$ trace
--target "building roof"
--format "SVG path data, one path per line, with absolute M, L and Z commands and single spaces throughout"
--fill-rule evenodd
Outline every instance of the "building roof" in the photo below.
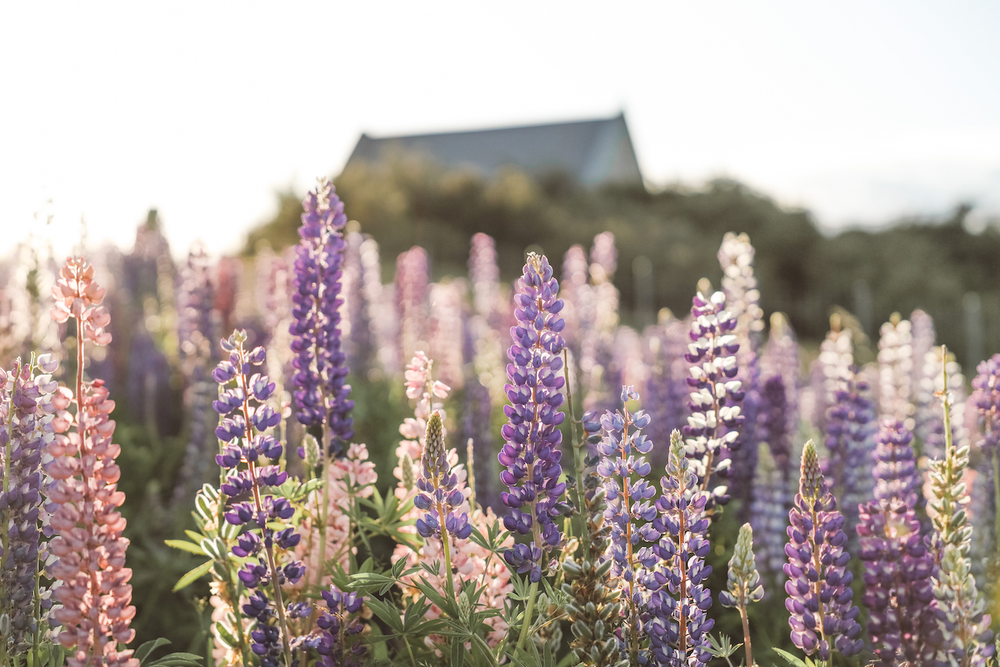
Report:
M 489 177 L 503 166 L 512 166 L 537 175 L 556 172 L 565 173 L 581 184 L 589 186 L 617 184 L 642 186 L 643 182 L 623 113 L 612 118 L 481 130 L 379 138 L 362 134 L 347 164 L 360 162 L 377 163 L 399 153 L 421 156 L 453 168 L 471 168 Z

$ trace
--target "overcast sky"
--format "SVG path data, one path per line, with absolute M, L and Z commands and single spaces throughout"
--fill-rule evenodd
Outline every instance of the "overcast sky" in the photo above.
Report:
M 177 255 L 199 237 L 218 253 L 238 249 L 247 230 L 273 212 L 275 191 L 291 184 L 304 191 L 318 175 L 338 173 L 362 131 L 378 136 L 605 117 L 625 112 L 641 168 L 651 185 L 679 181 L 694 186 L 721 174 L 744 181 L 785 204 L 808 207 L 826 228 L 881 223 L 904 214 L 941 214 L 960 201 L 975 201 L 987 215 L 1000 215 L 1000 5 L 996 2 L 585 2 L 134 3 L 7 3 L 0 12 L 0 252 L 35 228 L 34 215 L 55 215 L 50 233 L 64 246 L 78 234 L 80 216 L 86 216 L 92 242 L 109 237 L 130 248 L 136 224 L 150 207 L 158 207 Z

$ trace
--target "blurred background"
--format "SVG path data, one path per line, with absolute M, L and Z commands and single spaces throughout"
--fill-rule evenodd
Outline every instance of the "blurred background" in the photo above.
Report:
M 924 310 L 967 371 L 1000 348 L 1000 129 L 1000 5 L 992 2 L 816 4 L 736 1 L 711 3 L 513 3 L 503 5 L 368 3 L 81 5 L 7 6 L 0 24 L 0 278 L 4 340 L 57 350 L 62 332 L 43 323 L 51 270 L 70 252 L 85 251 L 108 284 L 116 341 L 89 369 L 129 397 L 117 414 L 126 478 L 140 639 L 168 635 L 184 648 L 202 641 L 206 588 L 170 594 L 174 580 L 195 563 L 162 545 L 187 523 L 192 480 L 207 468 L 188 459 L 191 425 L 184 406 L 191 384 L 179 322 L 191 249 L 211 268 L 214 335 L 244 325 L 266 339 L 276 323 L 261 297 L 297 236 L 302 197 L 320 175 L 332 176 L 354 230 L 378 243 L 381 283 L 392 284 L 396 257 L 418 244 L 427 251 L 431 282 L 466 274 L 471 236 L 480 231 L 494 237 L 501 281 L 519 276 L 526 250 L 545 252 L 557 266 L 569 247 L 614 232 L 621 322 L 641 332 L 670 310 L 683 317 L 700 277 L 719 285 L 717 254 L 724 232 L 747 232 L 754 247 L 764 314 L 783 311 L 813 357 L 833 312 L 852 315 L 860 363 L 873 360 L 879 326 L 897 312 Z M 357 381 L 359 440 L 390 442 L 407 406 L 397 388 L 373 366 L 362 387 Z M 394 392 L 393 415 L 365 411 L 364 393 Z M 0 348 L 3 364 L 20 350 Z

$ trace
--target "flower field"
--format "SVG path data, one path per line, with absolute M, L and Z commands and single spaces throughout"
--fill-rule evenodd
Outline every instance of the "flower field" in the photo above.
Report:
M 0 306 L 0 441 L 3 473 L 0 650 L 4 666 L 233 667 L 400 665 L 594 667 L 729 665 L 996 665 L 991 613 L 998 598 L 1000 354 L 980 363 L 970 384 L 920 309 L 882 325 L 875 363 L 857 365 L 858 326 L 847 314 L 834 315 L 817 357 L 806 365 L 794 333 L 780 312 L 765 321 L 754 271 L 754 249 L 746 235 L 726 234 L 718 251 L 722 285 L 692 284 L 690 313 L 661 312 L 657 323 L 640 332 L 620 322 L 614 235 L 607 232 L 555 259 L 530 251 L 516 283 L 502 284 L 492 237 L 473 236 L 467 276 L 432 281 L 428 252 L 416 246 L 397 257 L 394 280 L 385 282 L 378 244 L 349 219 L 332 185 L 323 179 L 305 200 L 298 245 L 281 254 L 264 247 L 253 258 L 212 260 L 200 247 L 174 268 L 163 236 L 152 223 L 141 228 L 132 254 L 103 251 L 57 263 L 42 250 L 24 248 L 4 270 Z

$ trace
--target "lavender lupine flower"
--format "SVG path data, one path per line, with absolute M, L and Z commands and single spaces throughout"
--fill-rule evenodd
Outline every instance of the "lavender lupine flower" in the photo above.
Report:
M 626 609 L 626 636 L 622 637 L 624 651 L 633 662 L 640 659 L 641 614 L 646 604 L 647 593 L 645 585 L 650 570 L 658 560 L 653 548 L 641 544 L 658 542 L 660 534 L 652 525 L 657 513 L 651 500 L 657 491 L 643 479 L 652 469 L 644 456 L 652 450 L 653 442 L 645 438 L 640 430 L 650 423 L 650 418 L 641 410 L 630 413 L 626 402 L 640 398 L 632 386 L 622 388 L 620 397 L 624 408 L 614 413 L 606 412 L 600 420 L 605 436 L 597 446 L 598 454 L 602 457 L 596 471 L 603 480 L 606 502 L 605 518 L 611 526 L 610 556 L 613 562 L 610 573 L 613 580 L 617 580 Z
M 589 269 L 591 284 L 590 289 L 592 322 L 581 337 L 580 363 L 581 381 L 585 408 L 601 412 L 614 407 L 616 393 L 622 385 L 622 369 L 615 359 L 615 333 L 619 323 L 619 293 L 613 282 L 617 261 L 614 237 L 610 232 L 604 232 L 595 236 Z
M 291 332 L 293 339 L 291 347 L 296 356 L 293 362 L 295 369 L 294 382 L 298 421 L 306 426 L 325 424 L 337 444 L 349 441 L 353 434 L 353 422 L 350 412 L 354 404 L 349 398 L 351 387 L 345 383 L 347 373 L 346 356 L 342 350 L 339 323 L 341 265 L 344 243 L 341 231 L 347 221 L 343 206 L 329 181 L 322 179 L 314 190 L 309 193 L 303 203 L 302 226 L 298 229 L 301 239 L 296 251 Z
M 260 621 L 252 636 L 251 648 L 261 659 L 262 667 L 277 667 L 283 649 L 286 667 L 291 665 L 292 639 L 288 630 L 288 617 L 296 617 L 302 611 L 292 604 L 285 610 L 281 588 L 285 582 L 296 583 L 305 575 L 305 567 L 297 560 L 288 560 L 280 569 L 277 565 L 274 546 L 286 551 L 293 549 L 302 538 L 290 527 L 276 531 L 272 523 L 289 521 L 295 511 L 287 499 L 263 494 L 262 487 L 280 486 L 287 478 L 287 474 L 274 465 L 265 465 L 266 460 L 276 461 L 280 456 L 283 446 L 268 432 L 280 422 L 280 415 L 266 402 L 274 392 L 275 384 L 258 370 L 266 361 L 263 346 L 248 352 L 244 349 L 247 333 L 238 330 L 222 342 L 222 348 L 229 353 L 229 358 L 219 362 L 212 375 L 220 385 L 219 398 L 212 405 L 222 417 L 216 433 L 223 446 L 216 460 L 221 467 L 230 472 L 220 490 L 233 501 L 251 495 L 250 501 L 235 502 L 223 516 L 232 525 L 248 527 L 231 551 L 238 557 L 248 559 L 238 574 L 240 581 L 253 592 L 243 610 L 245 614 Z M 264 589 L 270 583 L 272 587 L 274 603 L 269 600 Z
M 869 612 L 868 631 L 878 663 L 887 667 L 905 662 L 911 665 L 933 664 L 940 641 L 931 577 L 935 566 L 933 556 L 924 546 L 915 510 L 920 481 L 916 469 L 916 461 L 911 445 L 912 435 L 898 419 L 883 420 L 877 439 L 874 473 L 876 484 L 873 500 L 860 507 L 860 519 L 857 529 L 860 540 L 859 558 L 865 563 L 863 600 Z
M 649 586 L 653 590 L 648 605 L 650 617 L 647 627 L 651 645 L 651 656 L 655 664 L 665 666 L 693 666 L 706 663 L 711 659 L 708 634 L 715 622 L 705 614 L 713 602 L 705 581 L 713 569 L 703 561 L 711 549 L 706 535 L 710 521 L 707 511 L 710 495 L 701 489 L 695 463 L 687 457 L 680 431 L 671 433 L 670 456 L 665 475 L 661 480 L 663 494 L 656 502 L 657 516 L 652 525 L 662 536 L 654 549 L 661 562 L 654 571 Z
M 510 404 L 504 408 L 510 422 L 501 429 L 505 443 L 497 460 L 506 467 L 500 478 L 511 490 L 501 494 L 501 499 L 511 510 L 503 519 L 506 529 L 521 535 L 532 534 L 532 539 L 505 552 L 504 557 L 510 566 L 536 583 L 541 579 L 543 553 L 559 544 L 561 535 L 555 519 L 569 509 L 561 499 L 566 487 L 559 479 L 561 472 L 561 433 L 558 428 L 565 416 L 559 409 L 563 401 L 562 352 L 565 344 L 560 334 L 565 324 L 559 314 L 564 304 L 558 297 L 558 283 L 546 258 L 530 252 L 515 297 L 517 326 L 510 329 L 514 344 L 509 348 L 508 383 L 506 389 Z
M 570 599 L 565 608 L 574 637 L 571 646 L 576 657 L 587 667 L 617 667 L 620 663 L 619 641 L 615 633 L 621 620 L 619 594 L 608 582 L 607 576 L 614 561 L 605 557 L 609 542 L 611 527 L 603 518 L 606 509 L 605 490 L 594 468 L 600 457 L 594 456 L 580 461 L 579 475 L 582 493 L 580 512 L 584 514 L 585 526 L 578 557 L 565 560 L 562 565 L 567 583 L 562 584 L 562 590 Z M 601 428 L 596 413 L 586 412 L 582 420 L 587 440 L 599 441 Z M 573 443 L 579 451 L 578 456 L 587 450 L 587 442 Z
M 867 471 L 871 469 L 871 455 L 874 433 L 876 428 L 873 402 L 868 397 L 869 384 L 859 377 L 855 369 L 851 368 L 846 376 L 841 377 L 833 394 L 833 404 L 827 412 L 825 444 L 830 457 L 823 465 L 824 473 L 829 479 L 834 497 L 842 499 L 848 535 L 854 535 L 858 514 L 857 509 L 859 504 L 864 501 L 870 487 Z M 854 544 L 855 540 L 849 537 L 849 541 Z
M 767 444 L 762 442 L 759 446 L 758 462 L 754 484 L 754 493 L 751 502 L 750 524 L 757 535 L 757 553 L 762 571 L 768 583 L 767 590 L 777 590 L 784 581 L 784 534 L 788 519 L 788 511 L 791 505 L 790 487 L 783 470 L 778 468 Z
M 316 650 L 320 655 L 319 664 L 325 667 L 360 667 L 366 651 L 359 635 L 364 629 L 359 617 L 362 608 L 363 598 L 354 592 L 343 592 L 331 584 L 330 589 L 320 592 L 327 607 L 321 614 L 316 623 L 323 632 Z
M 697 475 L 702 490 L 709 491 L 713 473 L 727 478 L 731 462 L 731 453 L 740 446 L 739 428 L 745 422 L 739 404 L 744 396 L 740 381 L 736 379 L 738 368 L 735 354 L 740 346 L 732 332 L 736 326 L 736 319 L 724 308 L 725 298 L 722 292 L 716 292 L 709 299 L 699 292 L 693 299 L 689 352 L 685 357 L 691 365 L 688 383 L 693 389 L 689 406 L 691 413 L 684 428 L 687 455 L 693 459 L 693 471 Z M 725 505 L 729 499 L 726 485 L 718 485 L 710 490 L 709 511 L 716 505 Z
M 1000 354 L 995 354 L 990 359 L 982 361 L 977 368 L 977 376 L 972 382 L 974 390 L 970 400 L 978 412 L 983 431 L 980 446 L 984 452 L 990 455 L 995 455 L 1000 444 Z
M 497 467 L 493 430 L 491 426 L 492 414 L 492 403 L 489 389 L 484 385 L 470 364 L 466 364 L 468 370 L 465 385 L 462 427 L 460 442 L 472 442 L 472 447 L 475 454 L 469 471 L 476 479 L 475 500 L 484 508 L 491 508 L 499 514 L 500 508 L 499 493 L 496 487 Z M 464 329 L 464 342 L 466 358 L 473 359 L 475 355 L 471 318 L 466 317 Z
M 948 660 L 963 667 L 982 666 L 993 653 L 992 634 L 990 630 L 990 615 L 984 614 L 985 604 L 972 575 L 969 554 L 973 529 L 969 524 L 965 507 L 969 502 L 969 494 L 964 479 L 969 461 L 969 445 L 958 445 L 953 441 L 950 415 L 954 398 L 950 393 L 946 364 L 942 371 L 942 398 L 944 418 L 945 454 L 943 459 L 931 461 L 930 474 L 931 491 L 928 506 L 936 533 L 936 546 L 941 545 L 941 555 L 933 586 L 939 609 L 938 619 Z M 946 352 L 942 346 L 941 355 L 946 358 Z
M 351 231 L 347 233 L 342 275 L 344 299 L 341 325 L 345 327 L 344 342 L 349 368 L 361 377 L 366 377 L 368 372 L 372 367 L 376 351 L 373 334 L 372 311 L 364 281 L 363 246 L 366 238 L 358 231 Z
M 178 335 L 182 369 L 186 383 L 184 396 L 185 412 L 189 416 L 187 445 L 182 470 L 171 501 L 175 507 L 188 500 L 191 489 L 200 487 L 209 465 L 209 458 L 213 447 L 209 446 L 210 432 L 215 420 L 209 407 L 216 392 L 208 375 L 207 365 L 212 356 L 211 342 L 218 318 L 213 309 L 214 288 L 211 280 L 209 260 L 201 244 L 192 247 L 186 264 L 181 271 L 181 281 L 178 292 Z
M 0 368 L 0 449 L 3 453 L 3 488 L 0 494 L 0 515 L 4 518 L 2 596 L 0 600 L 0 614 L 10 622 L 9 630 L 4 633 L 5 652 L 9 655 L 20 653 L 29 647 L 37 626 L 35 610 L 37 574 L 44 561 L 39 552 L 39 522 L 42 509 L 41 485 L 42 481 L 41 459 L 56 408 L 51 396 L 59 387 L 51 377 L 58 365 L 48 354 L 39 357 L 35 363 L 24 364 L 18 359 L 9 375 Z M 41 609 L 50 608 L 51 599 L 37 600 Z
M 790 408 L 788 402 L 788 394 L 783 376 L 775 374 L 766 379 L 763 384 L 760 397 L 761 401 L 757 416 L 758 439 L 760 443 L 766 443 L 770 451 L 774 464 L 787 482 L 791 477 L 791 435 L 787 414 Z
M 465 501 L 462 491 L 457 488 L 458 478 L 452 471 L 447 458 L 441 413 L 435 410 L 428 420 L 421 466 L 421 476 L 415 481 L 418 492 L 414 498 L 414 505 L 425 514 L 415 522 L 418 534 L 425 539 L 434 538 L 447 542 L 449 534 L 457 539 L 467 539 L 471 534 L 472 526 L 468 522 L 468 515 L 464 512 L 456 513 Z
M 799 397 L 801 387 L 799 346 L 794 333 L 785 316 L 779 312 L 771 314 L 769 338 L 761 358 L 763 384 L 762 393 L 767 391 L 766 387 L 770 378 L 777 376 L 781 377 L 786 397 L 784 412 L 786 419 L 786 432 L 790 435 L 798 432 L 800 424 Z M 778 456 L 779 466 L 785 464 Z M 768 441 L 765 437 L 761 436 L 760 441 Z M 765 401 L 769 400 L 761 397 Z
M 826 484 L 813 443 L 809 440 L 804 448 L 801 466 L 799 492 L 789 513 L 790 525 L 787 529 L 789 541 L 785 548 L 788 561 L 784 568 L 786 576 L 785 590 L 788 596 L 785 605 L 790 614 L 791 641 L 808 655 L 817 654 L 820 660 L 828 661 L 834 649 L 847 658 L 862 650 L 861 628 L 857 621 L 859 609 L 851 604 L 853 575 L 846 568 L 851 556 L 844 549 L 848 536 L 843 532 L 844 518 L 836 509 L 836 502 Z

